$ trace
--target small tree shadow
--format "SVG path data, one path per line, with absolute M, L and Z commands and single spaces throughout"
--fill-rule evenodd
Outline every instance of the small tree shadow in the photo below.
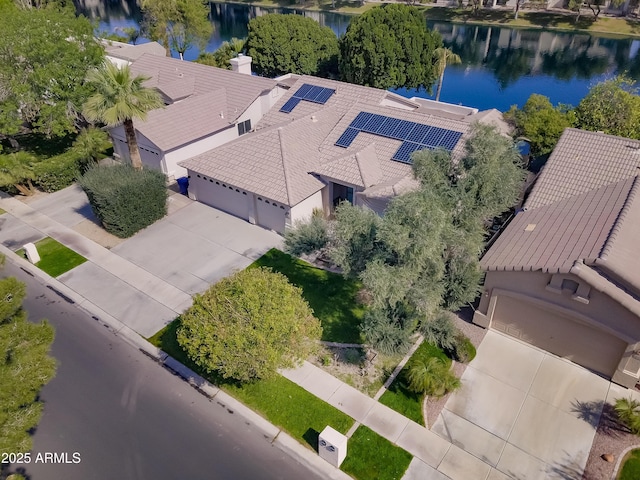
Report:
M 594 427 L 600 430 L 603 434 L 614 437 L 629 432 L 628 428 L 623 425 L 620 420 L 612 405 L 603 401 L 597 401 L 581 402 L 577 400 L 572 402 L 571 411 L 577 414 L 578 418 L 585 421 Z
M 550 477 L 566 480 L 590 480 L 589 478 L 584 476 L 584 466 L 582 466 L 572 459 L 569 454 L 565 450 L 564 454 L 566 458 L 565 460 L 550 465 L 548 471 Z
M 309 428 L 303 435 L 303 439 L 310 445 L 313 450 L 317 452 L 318 450 L 319 436 L 319 432 L 313 428 Z

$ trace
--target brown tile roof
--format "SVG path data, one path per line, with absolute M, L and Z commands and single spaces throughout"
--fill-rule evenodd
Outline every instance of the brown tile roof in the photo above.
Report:
M 148 115 L 146 121 L 135 120 L 134 125 L 137 130 L 165 152 L 169 151 L 214 133 L 223 129 L 232 127 L 229 122 L 227 116 L 226 94 L 223 89 L 219 89 L 196 97 L 191 97 L 162 109 L 152 110 Z
M 620 214 L 637 187 L 638 180 L 634 177 L 614 183 L 537 208 L 521 212 L 516 216 L 481 260 L 481 266 L 488 271 L 510 270 L 534 271 L 539 270 L 552 273 L 568 273 L 575 261 L 582 261 L 588 265 L 596 262 L 608 241 L 612 232 L 624 223 Z M 640 241 L 640 230 L 636 230 L 636 240 Z
M 166 56 L 166 51 L 163 46 L 156 42 L 150 42 L 134 45 L 122 42 L 109 40 L 103 40 L 101 43 L 105 46 L 105 50 L 108 55 L 130 61 L 134 61 L 143 55 L 148 54 L 160 56 Z
M 383 176 L 377 156 L 375 148 L 375 142 L 371 144 L 359 151 L 354 153 L 350 153 L 342 157 L 319 166 L 313 170 L 313 173 L 329 178 L 366 188 L 379 183 Z
M 199 96 L 217 90 L 224 89 L 228 111 L 228 120 L 233 123 L 263 92 L 272 90 L 278 83 L 274 80 L 240 73 L 167 57 L 144 54 L 130 66 L 133 74 L 144 74 L 153 78 L 148 83 L 148 85 L 158 87 L 162 91 L 167 90 L 170 94 L 182 96 L 186 91 L 191 91 L 193 96 Z
M 564 132 L 532 190 L 524 206 L 531 209 L 550 204 L 630 177 L 639 173 L 640 163 L 640 141 L 569 128 Z

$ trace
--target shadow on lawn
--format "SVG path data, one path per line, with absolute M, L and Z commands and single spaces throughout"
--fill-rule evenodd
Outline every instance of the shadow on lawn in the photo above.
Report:
M 319 432 L 313 428 L 309 428 L 303 435 L 303 439 L 307 442 L 314 451 L 318 450 Z

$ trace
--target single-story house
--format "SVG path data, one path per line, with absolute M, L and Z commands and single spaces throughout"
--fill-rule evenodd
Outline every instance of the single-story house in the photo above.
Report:
M 418 149 L 444 147 L 451 151 L 453 156 L 460 155 L 464 148 L 464 142 L 473 121 L 485 121 L 504 126 L 499 112 L 479 112 L 474 109 L 416 98 L 408 99 L 387 91 L 309 76 L 289 75 L 276 80 L 290 88 L 257 125 L 255 132 L 179 163 L 189 172 L 189 195 L 194 199 L 233 214 L 250 222 L 281 233 L 296 222 L 306 219 L 317 209 L 329 214 L 337 203 L 345 200 L 357 205 L 365 205 L 382 214 L 392 197 L 416 187 L 412 174 L 410 154 Z
M 521 210 L 480 260 L 486 276 L 480 302 L 473 319 L 476 324 L 501 331 L 586 367 L 624 386 L 633 387 L 640 381 L 640 178 L 640 141 L 574 129 L 566 129 Z
M 251 131 L 260 120 L 287 90 L 276 81 L 251 75 L 251 58 L 242 56 L 232 60 L 233 71 L 151 54 L 143 54 L 129 66 L 133 75 L 143 75 L 150 77 L 145 86 L 154 87 L 162 94 L 166 107 L 149 112 L 146 121 L 133 120 L 142 161 L 145 166 L 160 170 L 171 180 L 187 175 L 187 170 L 177 165 L 181 161 L 231 141 Z M 116 156 L 128 160 L 129 155 L 123 126 L 118 126 L 110 130 Z

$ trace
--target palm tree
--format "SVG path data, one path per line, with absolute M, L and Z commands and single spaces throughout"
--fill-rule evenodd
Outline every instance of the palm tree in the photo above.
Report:
M 448 65 L 460 64 L 461 60 L 460 56 L 454 53 L 451 49 L 444 47 L 440 47 L 435 50 L 434 54 L 436 62 L 436 67 L 439 74 L 439 79 L 436 94 L 435 100 L 439 101 L 442 86 L 444 77 L 445 70 Z
M 142 170 L 142 164 L 137 142 L 133 120 L 145 120 L 149 111 L 163 107 L 163 103 L 160 94 L 154 89 L 142 86 L 144 82 L 150 78 L 140 75 L 133 77 L 128 66 L 119 68 L 107 60 L 100 68 L 89 72 L 87 80 L 95 88 L 95 92 L 86 102 L 83 107 L 83 114 L 87 120 L 94 122 L 101 122 L 110 127 L 114 127 L 123 124 L 127 141 L 131 163 L 136 170 Z
M 620 398 L 616 400 L 614 408 L 621 422 L 628 427 L 631 432 L 635 434 L 640 434 L 640 401 L 630 398 Z
M 426 395 L 440 397 L 460 387 L 460 381 L 449 369 L 449 365 L 443 359 L 435 357 L 430 357 L 426 358 L 415 358 L 410 361 L 406 378 L 408 382 L 408 389 L 416 393 L 425 393 Z

